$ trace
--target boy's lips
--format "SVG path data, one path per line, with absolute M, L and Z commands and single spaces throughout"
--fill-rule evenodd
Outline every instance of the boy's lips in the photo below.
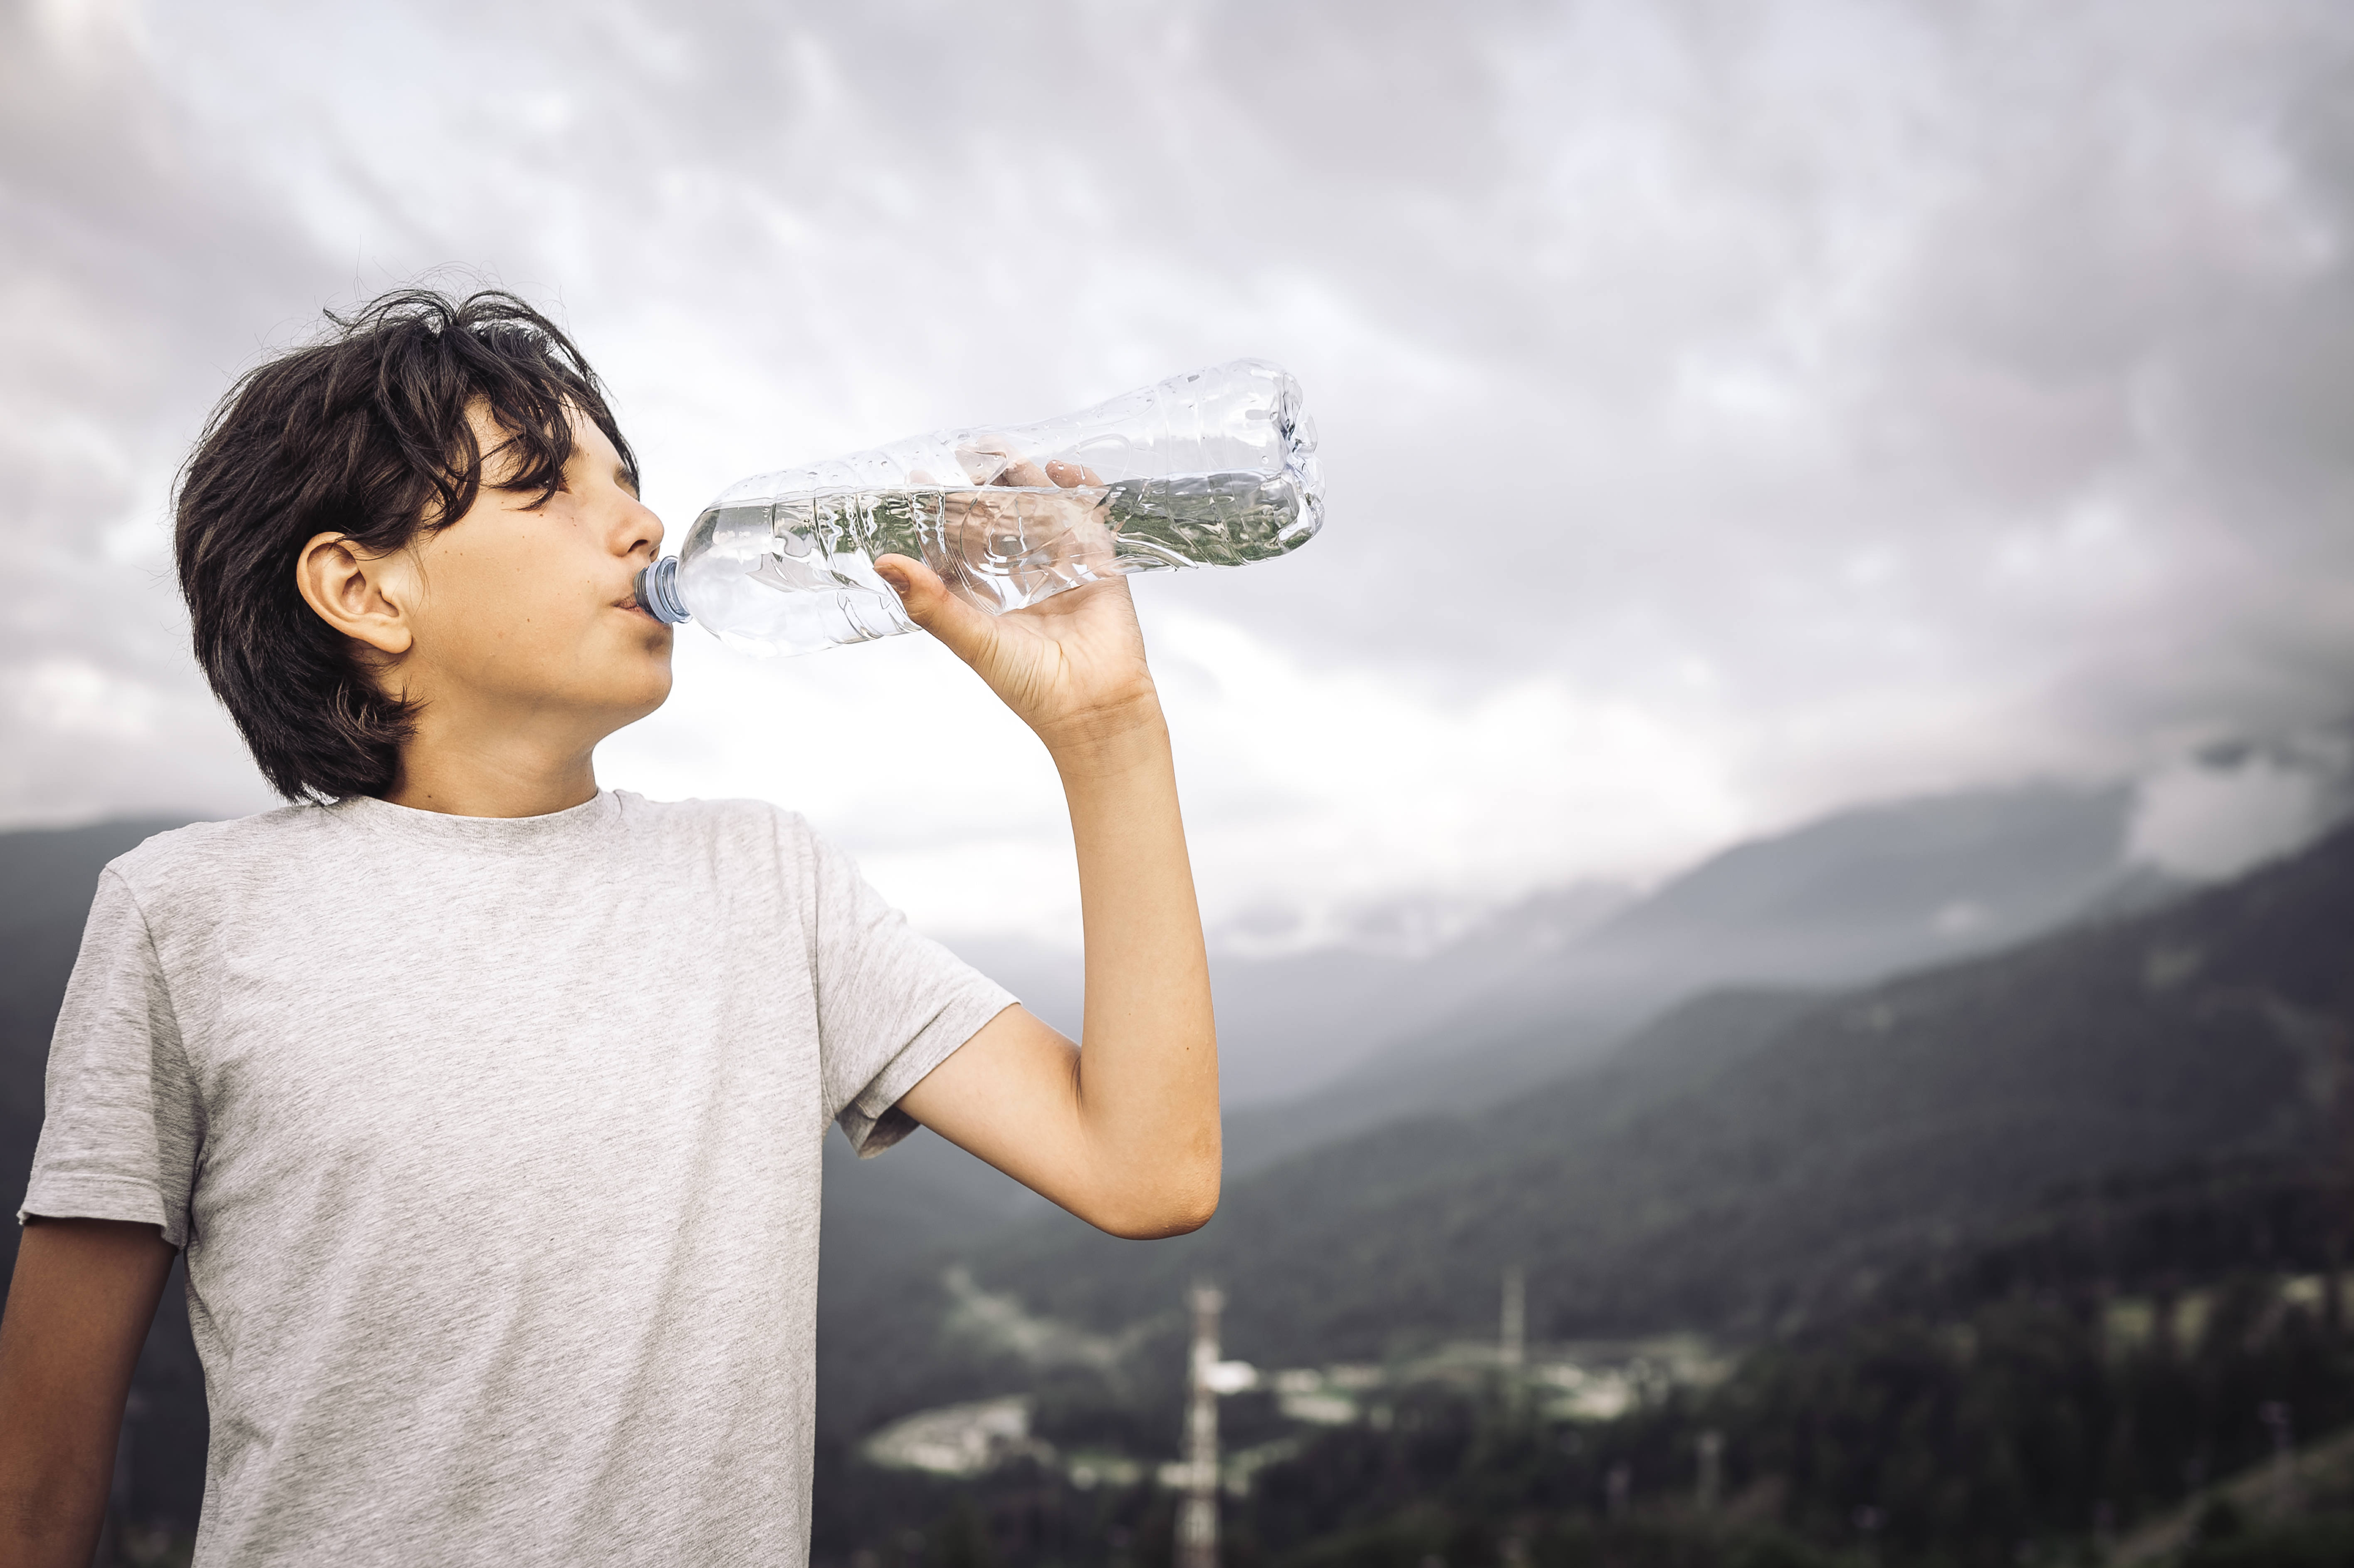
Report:
M 641 604 L 633 592 L 614 602 L 615 608 L 635 614 L 660 624 L 659 619 Z

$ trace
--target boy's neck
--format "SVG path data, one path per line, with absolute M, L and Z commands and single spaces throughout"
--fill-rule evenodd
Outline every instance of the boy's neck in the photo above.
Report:
M 413 809 L 467 817 L 515 818 L 546 815 L 586 803 L 599 793 L 593 768 L 593 747 L 552 748 L 535 744 L 533 737 L 512 735 L 488 744 L 454 744 L 432 734 L 429 721 L 402 747 L 398 773 L 392 787 L 382 798 L 391 803 Z

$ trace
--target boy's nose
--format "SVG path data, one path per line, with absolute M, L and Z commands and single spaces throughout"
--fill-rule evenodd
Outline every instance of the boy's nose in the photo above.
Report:
M 665 533 L 664 525 L 657 514 L 641 503 L 633 507 L 631 534 L 626 553 L 634 553 L 642 546 L 653 554 L 658 554 Z

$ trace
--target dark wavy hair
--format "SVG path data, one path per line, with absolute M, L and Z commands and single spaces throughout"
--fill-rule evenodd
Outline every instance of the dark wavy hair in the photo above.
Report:
M 637 461 L 617 427 L 596 374 L 563 332 L 518 297 L 495 290 L 459 298 L 415 287 L 384 295 L 348 317 L 327 313 L 328 334 L 247 373 L 217 405 L 179 478 L 175 550 L 197 658 L 270 784 L 291 800 L 379 794 L 391 786 L 414 706 L 379 690 L 347 638 L 321 620 L 297 591 L 295 564 L 305 542 L 322 533 L 341 534 L 374 554 L 393 551 L 465 515 L 482 488 L 484 458 L 467 414 L 478 403 L 510 438 L 500 489 L 554 494 L 573 448 L 569 411 L 576 408 L 608 436 L 635 480 Z

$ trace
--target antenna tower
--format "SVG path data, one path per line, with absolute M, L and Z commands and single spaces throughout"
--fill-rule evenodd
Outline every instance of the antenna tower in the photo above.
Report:
M 1214 1371 L 1220 1361 L 1219 1319 L 1224 1302 L 1223 1293 L 1206 1283 L 1197 1283 L 1190 1293 L 1194 1326 L 1189 1372 L 1190 1399 L 1186 1433 L 1187 1487 L 1179 1515 L 1174 1568 L 1217 1568 L 1219 1457 Z
M 1525 1321 L 1525 1279 L 1522 1266 L 1515 1263 L 1505 1267 L 1502 1273 L 1499 1353 L 1500 1363 L 1508 1373 L 1518 1373 L 1524 1367 L 1526 1348 Z

